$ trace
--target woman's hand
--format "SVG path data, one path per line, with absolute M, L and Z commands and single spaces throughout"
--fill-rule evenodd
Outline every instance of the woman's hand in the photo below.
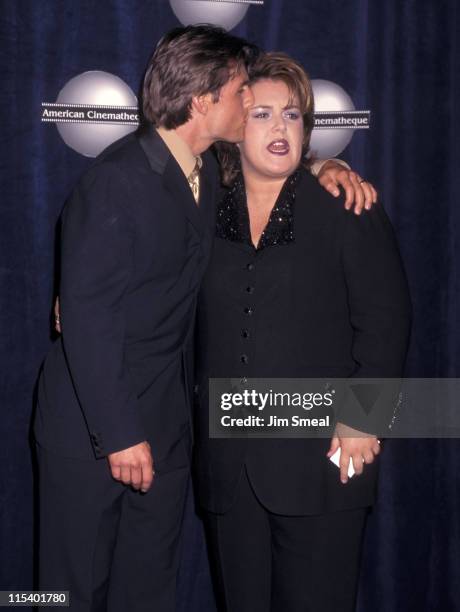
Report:
M 359 431 L 341 423 L 337 423 L 335 430 L 327 456 L 329 458 L 341 447 L 340 466 L 340 479 L 343 484 L 347 483 L 348 479 L 348 470 L 350 459 L 352 459 L 355 472 L 358 476 L 363 473 L 364 464 L 369 464 L 374 461 L 374 457 L 380 453 L 380 443 L 376 436 Z
M 339 186 L 343 188 L 346 194 L 345 207 L 350 210 L 354 202 L 354 213 L 360 215 L 363 209 L 369 210 L 377 200 L 377 193 L 372 184 L 364 180 L 355 172 L 346 168 L 333 160 L 328 160 L 322 166 L 318 174 L 318 180 L 322 187 L 336 197 L 340 196 L 340 191 Z

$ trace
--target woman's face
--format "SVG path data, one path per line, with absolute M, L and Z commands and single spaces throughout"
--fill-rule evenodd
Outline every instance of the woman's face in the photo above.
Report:
M 254 174 L 261 178 L 284 178 L 290 175 L 297 167 L 301 159 L 303 138 L 303 120 L 297 97 L 292 95 L 284 82 L 266 79 L 255 82 L 251 87 L 254 98 L 254 102 L 249 111 L 245 132 L 244 141 L 240 145 L 242 167 L 245 174 Z

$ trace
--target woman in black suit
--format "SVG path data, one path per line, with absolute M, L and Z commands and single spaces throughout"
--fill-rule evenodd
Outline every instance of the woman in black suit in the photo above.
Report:
M 250 74 L 255 102 L 249 113 L 244 144 L 220 151 L 224 180 L 230 185 L 219 206 L 213 255 L 201 292 L 198 313 L 198 407 L 196 441 L 196 479 L 199 501 L 205 512 L 221 604 L 229 612 L 337 612 L 353 612 L 355 605 L 362 537 L 366 515 L 375 498 L 379 442 L 374 435 L 360 436 L 351 411 L 337 423 L 332 439 L 211 439 L 208 430 L 209 413 L 208 378 L 237 378 L 243 386 L 248 378 L 401 377 L 410 329 L 410 305 L 407 286 L 392 228 L 380 204 L 359 217 L 348 212 L 313 179 L 303 165 L 313 123 L 313 99 L 311 85 L 302 67 L 286 55 L 269 53 L 261 57 Z M 327 459 L 341 447 L 340 471 Z M 347 468 L 351 459 L 357 476 L 347 479 Z

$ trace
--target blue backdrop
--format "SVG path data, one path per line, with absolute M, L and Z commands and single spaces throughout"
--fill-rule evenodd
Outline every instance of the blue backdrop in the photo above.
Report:
M 379 188 L 381 198 L 396 228 L 408 274 L 414 306 L 414 327 L 407 372 L 413 376 L 458 376 L 460 371 L 458 197 L 460 192 L 459 115 L 458 107 L 460 55 L 456 32 L 460 32 L 459 10 L 457 0 L 265 0 L 265 7 L 252 7 L 235 32 L 251 39 L 267 49 L 284 50 L 302 61 L 312 77 L 328 79 L 342 85 L 359 108 L 373 110 L 373 129 L 355 135 L 343 158 Z M 0 334 L 0 589 L 29 589 L 33 585 L 35 481 L 29 439 L 34 387 L 39 367 L 51 341 L 50 324 L 55 259 L 54 230 L 62 205 L 76 179 L 90 162 L 64 145 L 54 125 L 40 123 L 41 101 L 53 101 L 64 84 L 72 77 L 87 70 L 103 70 L 120 76 L 136 92 L 147 60 L 160 35 L 178 23 L 166 0 L 2 0 L 0 4 L 2 144 L 1 151 L 0 228 L 1 321 Z M 385 449 L 378 506 L 373 512 L 367 531 L 359 611 L 460 611 L 460 581 L 456 575 L 460 562 L 459 506 L 460 502 L 460 446 L 458 441 L 413 440 L 389 442 Z M 205 549 L 200 524 L 194 516 L 190 499 L 185 528 L 183 558 L 179 588 L 179 610 L 207 612 L 214 609 Z

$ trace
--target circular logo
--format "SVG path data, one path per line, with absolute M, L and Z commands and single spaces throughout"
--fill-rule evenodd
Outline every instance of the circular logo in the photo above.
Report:
M 314 79 L 312 83 L 315 109 L 315 124 L 310 143 L 310 151 L 316 157 L 322 159 L 333 158 L 342 152 L 351 140 L 355 129 L 369 128 L 370 111 L 356 111 L 352 100 L 345 90 L 337 84 L 328 80 Z
M 233 29 L 244 17 L 249 7 L 250 2 L 243 2 L 240 0 L 229 1 L 217 0 L 170 0 L 171 7 L 176 16 L 184 26 L 202 23 L 209 23 L 220 26 L 228 30 Z
M 51 119 L 55 121 L 59 133 L 66 144 L 77 152 L 89 157 L 95 157 L 111 143 L 137 128 L 138 117 L 137 108 L 137 99 L 130 87 L 120 78 L 112 74 L 101 71 L 87 71 L 73 78 L 62 88 L 55 104 L 48 104 L 51 118 L 53 109 L 59 115 Z

